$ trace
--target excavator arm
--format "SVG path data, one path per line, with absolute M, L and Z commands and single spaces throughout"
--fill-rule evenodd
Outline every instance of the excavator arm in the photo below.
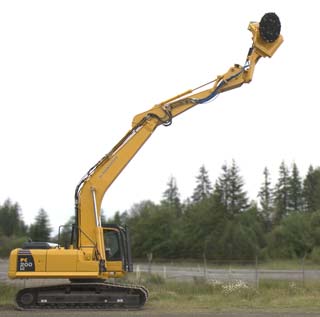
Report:
M 195 106 L 211 100 L 219 94 L 239 87 L 245 83 L 249 83 L 252 79 L 255 67 L 261 57 L 272 57 L 283 41 L 280 31 L 281 27 L 279 18 L 273 13 L 266 13 L 259 23 L 253 22 L 249 23 L 249 29 L 252 33 L 252 44 L 243 67 L 237 64 L 233 66 L 224 74 L 219 76 L 211 82 L 185 92 L 156 105 L 147 111 L 136 115 L 133 120 L 132 127 L 107 155 L 92 167 L 77 186 L 75 194 L 75 203 L 77 226 L 77 248 L 82 248 L 86 254 L 91 254 L 94 248 L 96 258 L 104 261 L 105 257 L 103 237 L 103 230 L 101 226 L 101 204 L 106 191 L 121 172 L 159 125 L 170 125 L 174 117 Z

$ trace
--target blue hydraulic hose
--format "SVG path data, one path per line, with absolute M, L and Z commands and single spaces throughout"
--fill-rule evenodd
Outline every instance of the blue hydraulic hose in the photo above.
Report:
M 219 90 L 227 83 L 234 78 L 240 75 L 245 69 L 247 65 L 245 65 L 238 73 L 231 76 L 227 79 L 222 81 L 221 82 L 211 94 L 204 98 L 196 100 L 197 104 L 201 104 L 209 101 L 215 97 L 219 94 Z
M 222 81 L 211 94 L 206 97 L 201 99 L 197 99 L 197 103 L 201 104 L 209 101 L 215 97 L 219 94 L 219 89 L 224 86 L 226 82 L 224 81 Z

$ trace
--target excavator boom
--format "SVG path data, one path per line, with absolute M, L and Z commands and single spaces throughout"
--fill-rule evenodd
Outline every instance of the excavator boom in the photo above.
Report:
M 283 42 L 283 38 L 280 34 L 281 25 L 279 19 L 275 13 L 267 13 L 262 18 L 260 24 L 255 22 L 251 22 L 248 28 L 252 33 L 252 44 L 243 66 L 236 64 L 229 69 L 225 74 L 217 76 L 212 82 L 187 91 L 160 103 L 148 110 L 135 116 L 133 120 L 132 127 L 110 152 L 103 157 L 99 162 L 92 167 L 81 181 L 76 190 L 75 197 L 76 215 L 78 223 L 78 227 L 93 237 L 95 236 L 95 226 L 99 224 L 101 205 L 105 192 L 125 167 L 147 140 L 159 125 L 170 125 L 174 117 L 195 106 L 206 102 L 214 98 L 219 94 L 239 87 L 245 83 L 250 83 L 252 79 L 254 70 L 257 63 L 261 57 L 271 57 Z M 86 236 L 79 231 L 78 234 L 78 246 L 90 244 Z M 262 24 L 262 31 L 258 26 Z M 204 89 L 206 87 L 211 85 L 211 87 Z

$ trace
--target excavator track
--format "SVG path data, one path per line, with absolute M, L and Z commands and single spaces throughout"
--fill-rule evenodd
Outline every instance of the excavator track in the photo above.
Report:
M 122 309 L 138 309 L 142 308 L 148 298 L 148 291 L 145 287 L 137 285 L 127 285 L 103 282 L 101 283 L 75 283 L 45 286 L 30 288 L 25 288 L 19 291 L 16 296 L 16 301 L 17 305 L 20 310 L 57 309 L 99 309 L 103 310 Z

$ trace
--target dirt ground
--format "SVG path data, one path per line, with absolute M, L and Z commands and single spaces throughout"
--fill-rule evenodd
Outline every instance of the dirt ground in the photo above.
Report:
M 87 316 L 94 317 L 144 317 L 148 316 L 153 317 L 316 317 L 320 316 L 320 312 L 288 312 L 247 312 L 243 311 L 235 312 L 164 312 L 154 311 L 150 308 L 146 308 L 140 311 L 127 311 L 123 312 L 117 311 L 78 311 L 63 310 L 55 311 L 20 311 L 12 309 L 10 310 L 0 310 L 0 316 L 7 317 L 42 317 L 55 317 L 59 316 L 74 317 L 83 317 Z

